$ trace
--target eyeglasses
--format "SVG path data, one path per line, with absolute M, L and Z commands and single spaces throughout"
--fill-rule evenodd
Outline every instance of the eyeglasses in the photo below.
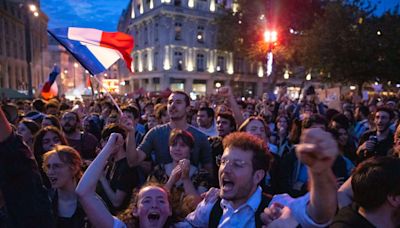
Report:
M 231 164 L 233 168 L 238 169 L 244 168 L 248 163 L 245 161 L 236 159 L 232 160 L 227 159 L 223 158 L 222 159 L 220 155 L 216 157 L 216 163 L 218 167 L 222 166 L 224 167 L 228 165 L 229 164 Z

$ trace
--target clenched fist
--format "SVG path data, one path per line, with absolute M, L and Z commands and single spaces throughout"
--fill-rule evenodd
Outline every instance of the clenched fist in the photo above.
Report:
M 300 144 L 296 148 L 296 152 L 297 156 L 301 162 L 308 166 L 309 170 L 314 173 L 320 173 L 325 171 L 331 169 L 332 166 L 339 152 L 337 143 L 331 134 L 319 128 L 311 128 L 313 129 L 308 129 L 303 132 L 301 137 Z

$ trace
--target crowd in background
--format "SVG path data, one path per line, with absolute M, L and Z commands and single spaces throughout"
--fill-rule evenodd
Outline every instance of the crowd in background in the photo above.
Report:
M 216 95 L 192 100 L 185 92 L 175 91 L 167 96 L 157 97 L 137 96 L 133 98 L 117 97 L 118 107 L 106 97 L 70 101 L 63 97 L 46 101 L 41 99 L 29 100 L 3 100 L 0 122 L 0 227 L 258 227 L 400 227 L 400 156 L 399 97 L 374 96 L 367 100 L 359 99 L 355 96 L 343 97 L 340 108 L 333 109 L 318 99 L 313 87 L 306 88 L 301 99 L 290 99 L 285 88 L 280 88 L 276 96 L 265 94 L 259 99 L 239 99 L 234 97 L 229 87 L 221 87 Z

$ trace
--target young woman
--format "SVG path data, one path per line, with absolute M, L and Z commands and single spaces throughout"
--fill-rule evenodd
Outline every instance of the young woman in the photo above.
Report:
M 38 132 L 40 128 L 38 124 L 35 122 L 31 120 L 27 119 L 23 119 L 23 120 L 19 122 L 17 129 L 17 133 L 22 136 L 23 140 L 30 148 L 31 149 L 33 149 L 34 135 Z
M 120 133 L 112 133 L 102 150 L 87 169 L 77 187 L 76 192 L 78 194 L 80 202 L 84 209 L 92 225 L 99 228 L 108 228 L 112 227 L 117 228 L 135 227 L 148 228 L 148 227 L 157 228 L 167 227 L 167 220 L 172 214 L 172 210 L 169 202 L 168 191 L 160 186 L 149 185 L 141 188 L 133 204 L 125 214 L 132 214 L 132 216 L 136 218 L 136 221 L 128 220 L 124 222 L 112 216 L 101 200 L 96 195 L 95 190 L 97 182 L 103 174 L 104 167 L 107 161 L 112 155 L 118 151 L 115 147 L 122 147 L 125 141 Z
M 50 187 L 50 183 L 45 173 L 42 168 L 43 164 L 43 155 L 47 152 L 54 149 L 55 145 L 68 145 L 67 141 L 63 135 L 60 130 L 53 126 L 47 126 L 49 127 L 42 128 L 35 136 L 33 149 L 34 155 L 39 167 L 39 169 L 42 175 L 43 181 L 46 187 Z
M 199 169 L 195 166 L 190 164 L 190 153 L 194 146 L 194 138 L 188 131 L 177 129 L 173 129 L 170 134 L 169 142 L 170 154 L 172 159 L 171 163 L 164 164 L 156 166 L 153 172 L 148 179 L 151 181 L 156 181 L 164 185 L 171 193 L 173 208 L 178 221 L 186 217 L 187 214 L 194 210 L 198 203 L 201 201 L 200 194 L 208 190 L 210 181 L 210 175 L 205 171 Z
M 54 149 L 48 152 L 43 155 L 43 168 L 51 184 L 51 189 L 49 193 L 55 216 L 57 227 L 67 227 L 76 228 L 87 227 L 87 223 L 86 216 L 81 206 L 79 205 L 77 196 L 75 190 L 78 181 L 81 176 L 81 169 L 82 161 L 78 152 L 74 149 L 72 147 L 56 145 Z

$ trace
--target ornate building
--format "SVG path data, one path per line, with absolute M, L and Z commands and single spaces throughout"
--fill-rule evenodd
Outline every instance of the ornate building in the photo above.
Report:
M 16 90 L 23 91 L 29 94 L 29 91 L 36 92 L 40 86 L 48 78 L 49 69 L 47 66 L 47 47 L 48 43 L 47 34 L 47 28 L 48 18 L 40 9 L 40 1 L 37 0 L 26 3 L 21 0 L 22 4 L 15 1 L 0 0 L 0 88 L 11 88 Z
M 237 7 L 233 0 L 229 1 L 215 0 L 132 0 L 122 14 L 119 23 L 118 30 L 132 35 L 135 40 L 135 47 L 132 54 L 134 71 L 133 75 L 121 69 L 120 74 L 124 82 L 123 91 L 130 92 L 143 88 L 148 91 L 159 91 L 169 88 L 173 90 L 183 90 L 194 96 L 214 93 L 217 88 L 224 85 L 230 84 L 237 95 L 246 96 L 261 95 L 263 87 L 262 78 L 264 74 L 262 63 L 250 63 L 239 56 L 235 56 L 230 52 L 218 50 L 216 45 L 217 33 L 217 26 L 214 20 L 220 15 L 221 7 Z

